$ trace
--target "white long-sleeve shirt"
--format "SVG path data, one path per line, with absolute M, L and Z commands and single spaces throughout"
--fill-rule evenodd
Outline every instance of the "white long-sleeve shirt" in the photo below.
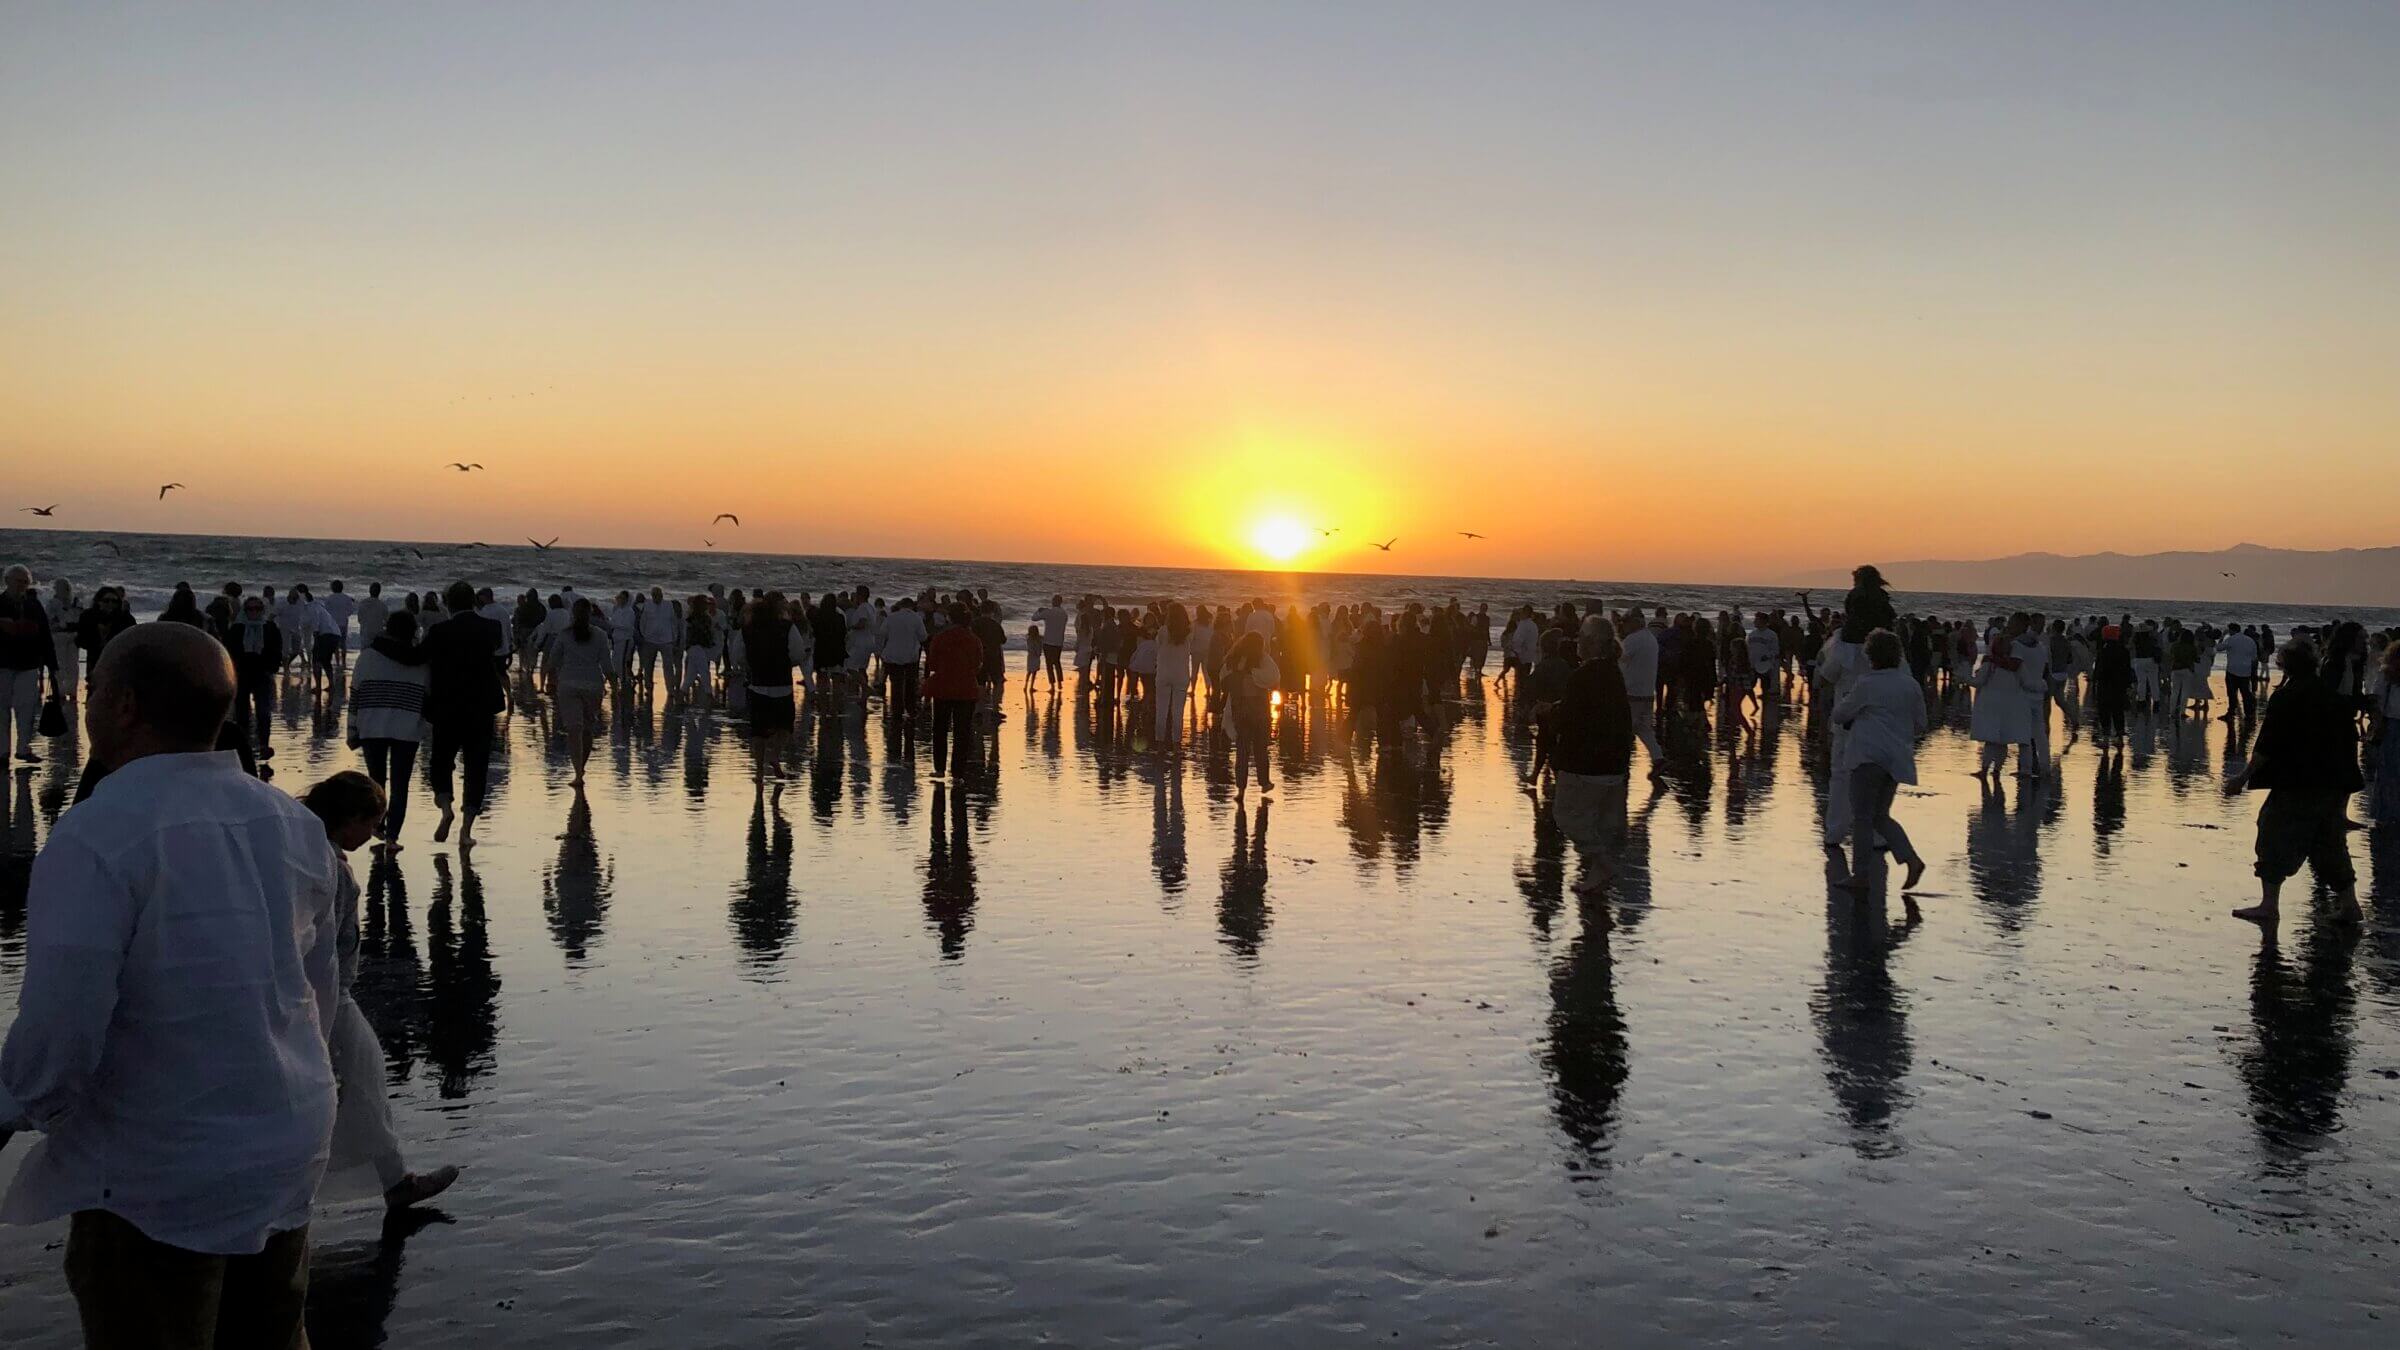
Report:
M 337 1095 L 326 1040 L 338 999 L 336 861 L 322 824 L 290 795 L 245 776 L 236 753 L 149 755 L 110 774 L 87 801 L 65 812 L 31 870 L 19 1014 L 0 1053 L 0 1117 L 44 1132 L 0 1206 L 0 1221 L 38 1224 L 84 1209 L 106 1209 L 158 1241 L 200 1253 L 255 1254 L 273 1233 L 305 1226 L 328 1151 Z
M 1069 614 L 1062 606 L 1053 605 L 1035 611 L 1030 618 L 1043 624 L 1043 645 L 1064 648 Z
M 928 635 L 922 616 L 912 607 L 892 610 L 887 616 L 880 652 L 883 660 L 889 665 L 910 665 L 918 663 Z
M 1619 662 L 1629 700 L 1646 701 L 1656 696 L 1659 650 L 1656 636 L 1652 628 L 1638 627 L 1624 637 Z
M 1929 726 L 1924 692 L 1907 669 L 1869 669 L 1841 696 L 1832 713 L 1833 722 L 1847 728 L 1847 767 L 1871 764 L 1881 768 L 1900 784 L 1916 784 L 1915 744 Z M 1847 791 L 1847 784 L 1835 784 L 1835 791 Z

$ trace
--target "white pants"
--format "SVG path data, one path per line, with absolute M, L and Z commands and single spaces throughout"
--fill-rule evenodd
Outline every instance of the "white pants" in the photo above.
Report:
M 406 1175 L 404 1155 L 396 1134 L 385 1082 L 385 1055 L 369 1022 L 346 990 L 341 996 L 328 1046 L 338 1086 L 337 1112 L 327 1169 L 319 1188 L 321 1198 L 346 1199 L 377 1195 L 400 1183 Z
M 36 741 L 36 729 L 42 701 L 43 671 L 38 667 L 28 670 L 5 672 L 7 699 L 7 714 L 16 724 L 15 747 L 20 752 L 32 752 Z
M 2135 677 L 2135 683 L 2133 699 L 2136 704 L 2147 705 L 2156 703 L 2160 695 L 2160 687 L 2158 663 L 2154 658 L 2135 657 L 2132 661 Z
M 711 646 L 694 645 L 685 651 L 681 680 L 676 688 L 682 696 L 689 697 L 695 688 L 705 694 L 710 688 L 719 649 Z
M 1655 710 L 1654 698 L 1646 696 L 1628 698 L 1633 733 L 1648 754 L 1653 774 L 1663 766 L 1663 750 L 1654 730 Z
M 1155 708 L 1153 740 L 1158 743 L 1181 742 L 1183 730 L 1183 715 L 1189 688 L 1188 674 L 1180 670 L 1159 672 L 1154 681 L 1153 701 Z
M 63 698 L 71 700 L 76 699 L 80 672 L 81 652 L 75 647 L 75 635 L 70 632 L 54 633 L 54 643 L 58 658 L 57 675 L 57 692 Z

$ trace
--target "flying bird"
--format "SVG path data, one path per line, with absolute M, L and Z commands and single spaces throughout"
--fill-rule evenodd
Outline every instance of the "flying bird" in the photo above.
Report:
M 713 540 L 709 540 L 704 538 L 703 541 L 704 546 L 713 549 L 715 545 Z
M 714 517 L 711 523 L 730 521 L 739 527 L 741 523 L 738 517 L 731 513 L 720 513 Z
M 43 518 L 51 517 L 57 508 L 57 503 L 46 507 L 29 506 L 20 508 L 22 512 L 27 512 Z
M 2234 578 L 2237 574 L 2229 571 L 2227 572 L 2221 572 L 2220 575 L 2227 578 Z
M 108 540 L 94 540 L 94 547 L 106 549 L 118 556 L 122 556 L 122 549 L 113 542 Z
M 163 501 L 169 491 L 180 489 L 185 486 L 179 482 L 164 484 L 159 488 L 158 499 Z
M 1328 529 L 1322 529 L 1320 532 L 1322 537 L 1329 538 L 1340 531 L 1340 527 L 1333 527 Z
M 481 470 L 485 467 L 479 463 L 452 462 L 449 466 L 458 471 L 463 472 Z
M 539 551 L 548 552 L 558 541 L 558 536 L 546 543 L 527 538 L 527 542 Z
M 1369 540 L 1369 546 L 1376 548 L 1384 552 L 1389 553 L 1392 549 L 1393 545 L 1398 541 L 1394 536 L 1391 540 L 1383 543 L 1375 543 Z
M 420 560 L 424 560 L 425 556 L 420 549 L 412 547 L 408 551 Z
M 1487 537 L 1479 533 L 1468 531 L 1458 531 L 1457 533 L 1462 537 L 1469 540 L 1481 540 Z
M 481 541 L 471 541 L 465 546 L 471 548 L 487 548 L 491 546 Z

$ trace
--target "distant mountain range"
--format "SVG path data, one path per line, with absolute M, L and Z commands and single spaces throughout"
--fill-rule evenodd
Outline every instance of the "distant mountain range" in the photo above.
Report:
M 2038 596 L 2096 596 L 2197 601 L 2282 602 L 2328 605 L 2400 606 L 2400 547 L 2314 551 L 2272 548 L 2245 543 L 2224 550 L 2127 554 L 2112 552 L 2084 555 L 2037 552 L 1985 560 L 1875 561 L 1897 593 L 1915 590 Z M 1807 571 L 1792 578 L 1792 584 L 1825 588 L 1848 586 L 1848 567 Z

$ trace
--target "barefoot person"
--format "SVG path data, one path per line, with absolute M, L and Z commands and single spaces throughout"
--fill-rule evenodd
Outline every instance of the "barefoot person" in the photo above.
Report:
M 113 640 L 95 668 L 85 707 L 95 762 L 111 771 L 92 796 L 60 817 L 30 874 L 18 1014 L 0 1054 L 0 1128 L 42 1131 L 0 1207 L 0 1221 L 41 1224 L 72 1214 L 64 1262 L 88 1346 L 302 1346 L 310 1209 L 327 1157 L 337 1098 L 326 1035 L 339 1005 L 335 859 L 321 823 L 292 797 L 244 775 L 237 755 L 212 752 L 236 691 L 231 658 L 203 632 L 177 623 L 143 624 Z
M 2262 897 L 2257 905 L 2234 910 L 2233 916 L 2270 926 L 2280 921 L 2279 899 L 2282 885 L 2306 862 L 2335 898 L 2333 918 L 2342 925 L 2356 925 L 2362 917 L 2355 893 L 2355 872 L 2348 852 L 2346 814 L 2349 800 L 2363 786 L 2353 711 L 2320 680 L 2315 648 L 2296 639 L 2281 650 L 2276 663 L 2284 678 L 2265 706 L 2257 741 L 2245 770 L 2226 781 L 2226 794 L 2263 790 L 2268 796 L 2258 815 L 2255 852 Z
M 1850 797 L 1851 862 L 1849 879 L 1838 884 L 1863 896 L 1871 890 L 1870 870 L 1879 836 L 1907 869 L 1901 890 L 1914 890 L 1926 872 L 1926 864 L 1890 812 L 1899 786 L 1916 784 L 1915 742 L 1928 728 L 1924 689 L 1902 665 L 1903 647 L 1899 638 L 1887 628 L 1869 634 L 1864 649 L 1871 668 L 1854 682 L 1833 709 L 1832 720 L 1848 732 L 1849 780 L 1834 787 Z M 1912 915 L 1916 908 L 1912 899 L 1906 903 Z
M 1580 661 L 1564 678 L 1553 711 L 1552 751 L 1554 782 L 1550 812 L 1578 855 L 1580 876 L 1572 888 L 1579 894 L 1597 893 L 1614 873 L 1606 854 L 1613 839 L 1622 836 L 1634 727 L 1621 666 L 1622 647 L 1604 614 L 1596 613 L 1584 620 L 1575 648 Z
M 357 771 L 342 771 L 313 786 L 301 801 L 322 823 L 328 840 L 337 852 L 336 942 L 340 995 L 328 1041 L 338 1097 L 328 1168 L 319 1193 L 337 1199 L 357 1174 L 371 1175 L 388 1208 L 397 1210 L 428 1201 L 445 1191 L 459 1176 L 459 1168 L 450 1165 L 422 1175 L 407 1170 L 385 1090 L 385 1056 L 374 1031 L 352 994 L 359 967 L 361 894 L 345 856 L 381 834 L 387 798 L 383 787 Z

